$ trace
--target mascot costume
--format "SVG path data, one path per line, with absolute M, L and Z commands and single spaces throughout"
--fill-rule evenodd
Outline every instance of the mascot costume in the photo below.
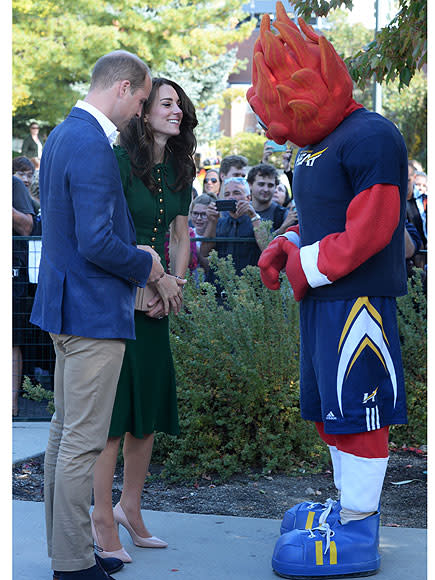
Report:
M 280 576 L 292 578 L 310 578 L 366 576 L 376 573 L 380 565 L 379 542 L 380 498 L 388 460 L 388 425 L 407 423 L 405 392 L 396 315 L 396 297 L 407 293 L 404 251 L 404 225 L 407 184 L 407 152 L 402 136 L 393 124 L 381 116 L 364 108 L 352 99 L 352 82 L 345 65 L 330 43 L 299 18 L 299 27 L 289 19 L 282 4 L 277 2 L 273 33 L 268 15 L 263 16 L 259 37 L 254 48 L 253 84 L 246 96 L 270 139 L 282 144 L 288 140 L 300 147 L 294 167 L 293 192 L 300 223 L 273 240 L 260 256 L 259 265 L 263 282 L 270 289 L 278 290 L 281 269 L 285 271 L 300 307 L 301 360 L 300 364 L 301 414 L 304 419 L 314 421 L 320 436 L 328 445 L 332 459 L 334 478 L 340 499 L 322 504 L 299 503 L 285 513 L 271 565 Z

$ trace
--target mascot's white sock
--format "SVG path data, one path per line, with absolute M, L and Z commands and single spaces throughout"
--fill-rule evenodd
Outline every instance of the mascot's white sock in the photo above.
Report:
M 342 525 L 352 520 L 362 519 L 378 511 L 379 504 L 383 483 L 388 462 L 388 457 L 380 458 L 373 458 L 359 457 L 355 455 L 341 451 L 337 451 L 340 457 L 342 494 L 341 492 L 341 503 L 342 509 L 340 513 L 340 518 Z

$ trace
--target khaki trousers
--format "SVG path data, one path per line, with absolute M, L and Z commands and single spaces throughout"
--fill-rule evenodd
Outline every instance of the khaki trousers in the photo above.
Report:
M 55 412 L 52 418 L 45 460 L 44 493 L 48 554 L 52 561 L 52 568 L 61 571 L 72 571 L 86 569 L 95 565 L 95 561 L 89 511 L 91 503 L 94 465 L 98 456 L 106 444 L 116 390 L 125 348 L 125 340 L 111 339 L 93 339 L 67 335 L 51 334 L 56 355 L 54 386 Z

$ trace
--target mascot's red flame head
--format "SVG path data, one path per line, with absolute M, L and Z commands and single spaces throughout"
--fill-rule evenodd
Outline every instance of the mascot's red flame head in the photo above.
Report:
M 301 147 L 319 142 L 338 126 L 355 103 L 352 98 L 352 81 L 344 63 L 331 44 L 325 37 L 317 35 L 300 17 L 298 21 L 304 37 L 299 29 L 288 17 L 282 3 L 276 2 L 276 19 L 272 24 L 278 31 L 278 35 L 271 32 L 269 15 L 265 14 L 262 19 L 259 38 L 254 47 L 252 87 L 246 92 L 249 104 L 267 128 L 266 136 L 282 145 L 287 139 Z

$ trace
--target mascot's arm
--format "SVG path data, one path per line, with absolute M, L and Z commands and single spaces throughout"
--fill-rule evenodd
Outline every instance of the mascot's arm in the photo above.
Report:
M 399 222 L 400 212 L 400 199 L 398 187 L 386 184 L 378 184 L 359 193 L 350 204 L 347 211 L 345 231 L 328 235 L 320 241 L 300 249 L 293 238 L 294 234 L 288 233 L 277 237 L 262 254 L 258 263 L 263 281 L 269 289 L 279 289 L 279 270 L 285 266 L 287 276 L 292 286 L 296 301 L 301 300 L 310 286 L 317 287 L 331 283 L 351 272 L 368 259 L 388 245 Z
M 346 213 L 346 223 L 344 232 L 331 234 L 311 245 L 301 249 L 301 264 L 310 286 L 315 287 L 330 283 L 348 274 L 388 245 L 398 225 L 400 216 L 400 197 L 398 187 L 386 184 L 377 184 L 359 193 L 351 202 Z

